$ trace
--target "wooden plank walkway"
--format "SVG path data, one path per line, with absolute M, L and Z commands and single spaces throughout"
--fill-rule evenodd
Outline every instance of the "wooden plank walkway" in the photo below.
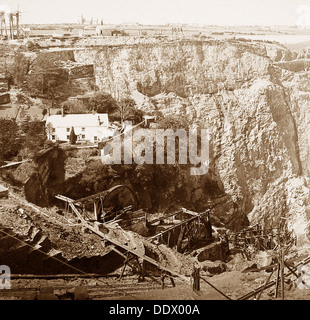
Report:
M 94 233 L 96 234 L 104 240 L 108 241 L 115 245 L 115 246 L 119 247 L 144 260 L 152 264 L 162 270 L 168 272 L 172 275 L 176 276 L 183 280 L 187 282 L 190 282 L 190 278 L 187 277 L 177 272 L 172 269 L 165 266 L 161 265 L 161 263 L 143 254 L 142 254 L 135 250 L 131 249 L 128 245 L 121 243 L 115 239 L 113 239 L 106 234 L 103 233 L 90 225 L 90 224 L 86 223 L 85 226 L 86 227 Z M 106 227 L 108 226 L 103 225 Z
M 30 160 L 22 160 L 24 161 L 14 162 L 1 166 L 0 169 L 3 169 L 15 166 L 28 162 L 32 161 Z

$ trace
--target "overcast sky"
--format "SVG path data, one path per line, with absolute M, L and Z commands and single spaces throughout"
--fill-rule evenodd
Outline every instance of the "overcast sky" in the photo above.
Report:
M 103 19 L 105 23 L 138 22 L 144 24 L 188 23 L 224 25 L 294 25 L 301 14 L 296 11 L 302 5 L 310 6 L 310 0 L 0 0 L 0 5 L 6 5 L 10 7 L 12 11 L 17 10 L 18 3 L 22 16 L 21 23 L 59 23 L 63 22 L 72 23 L 77 23 L 82 13 L 85 18 Z

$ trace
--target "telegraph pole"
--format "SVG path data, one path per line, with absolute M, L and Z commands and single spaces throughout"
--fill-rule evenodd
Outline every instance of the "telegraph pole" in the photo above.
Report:
M 16 15 L 16 19 L 17 33 L 17 39 L 19 39 L 19 26 L 20 14 L 19 5 L 18 3 L 17 12 L 14 14 Z
M 9 15 L 9 21 L 10 33 L 10 37 L 13 41 L 14 37 L 14 23 L 13 19 L 14 15 L 15 14 L 11 13 Z
M 16 18 L 17 32 L 17 39 L 19 39 L 19 24 L 20 14 L 19 9 L 16 13 Z
M 6 39 L 8 39 L 7 26 L 7 24 L 5 14 L 4 14 L 3 18 L 4 16 L 4 23 L 5 33 Z
M 4 11 L 0 12 L 1 27 L 1 41 L 3 38 L 3 20 L 4 12 L 2 12 Z

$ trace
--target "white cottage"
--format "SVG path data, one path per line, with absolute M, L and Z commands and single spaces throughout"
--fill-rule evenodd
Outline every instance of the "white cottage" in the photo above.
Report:
M 87 141 L 96 143 L 102 141 L 107 138 L 113 136 L 114 130 L 109 127 L 108 115 L 95 113 L 96 114 L 76 114 L 52 115 L 47 117 L 46 121 L 47 135 L 49 140 L 54 141 L 60 140 L 61 141 L 69 141 L 72 128 L 74 128 L 74 131 L 77 136 L 77 141 Z

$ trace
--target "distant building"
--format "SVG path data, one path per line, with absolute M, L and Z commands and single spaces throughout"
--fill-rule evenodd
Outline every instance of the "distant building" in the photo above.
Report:
M 96 26 L 94 25 L 87 25 L 89 26 L 85 26 L 79 33 L 79 36 L 92 36 L 96 35 Z
M 124 30 L 119 27 L 103 25 L 98 25 L 95 30 L 96 35 L 99 36 L 126 36 L 128 35 Z
M 49 140 L 54 141 L 60 140 L 61 141 L 69 141 L 72 128 L 77 136 L 77 142 L 85 141 L 94 143 L 102 141 L 109 137 L 113 136 L 114 132 L 113 128 L 109 127 L 108 114 L 101 114 L 95 113 L 93 114 L 72 114 L 52 115 L 47 117 L 46 122 L 47 135 Z
M 96 35 L 98 36 L 102 35 L 100 36 L 111 36 L 112 34 L 113 29 L 106 27 L 108 26 L 103 25 L 100 25 L 96 26 Z

